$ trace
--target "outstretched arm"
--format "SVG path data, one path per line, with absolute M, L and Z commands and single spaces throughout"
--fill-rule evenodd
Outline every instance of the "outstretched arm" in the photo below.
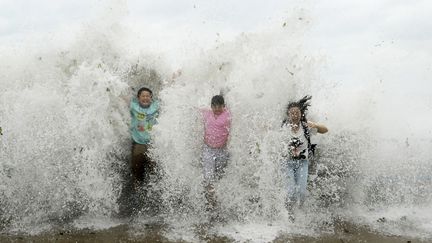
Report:
M 317 132 L 322 134 L 328 132 L 328 130 L 326 126 L 322 124 L 319 124 L 315 122 L 308 121 L 307 123 L 310 128 L 317 128 Z

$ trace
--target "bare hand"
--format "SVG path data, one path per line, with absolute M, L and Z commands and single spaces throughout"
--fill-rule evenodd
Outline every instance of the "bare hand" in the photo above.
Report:
M 182 71 L 183 70 L 179 69 L 177 71 L 172 74 L 172 79 L 176 79 L 178 77 L 182 75 Z

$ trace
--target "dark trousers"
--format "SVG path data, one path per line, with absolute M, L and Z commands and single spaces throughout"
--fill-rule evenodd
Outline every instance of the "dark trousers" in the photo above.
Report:
M 151 159 L 148 154 L 149 145 L 147 144 L 141 144 L 133 143 L 132 145 L 132 149 L 131 168 L 133 177 L 135 182 L 148 182 L 150 175 L 154 174 L 155 172 L 155 162 L 151 160 Z

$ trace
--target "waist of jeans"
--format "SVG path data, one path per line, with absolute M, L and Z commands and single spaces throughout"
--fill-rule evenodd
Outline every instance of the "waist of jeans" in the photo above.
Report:
M 223 146 L 219 147 L 213 147 L 209 145 L 206 143 L 205 143 L 202 145 L 206 148 L 211 149 L 226 150 L 227 146 L 225 143 Z
M 296 159 L 287 159 L 289 160 L 285 160 L 285 162 L 290 164 L 299 163 L 307 163 L 310 161 L 307 159 L 298 159 L 300 160 Z

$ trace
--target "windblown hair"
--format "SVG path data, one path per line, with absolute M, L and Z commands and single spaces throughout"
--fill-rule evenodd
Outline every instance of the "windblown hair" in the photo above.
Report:
M 308 152 L 309 158 L 313 158 L 316 144 L 312 144 L 311 142 L 310 135 L 310 131 L 308 127 L 307 122 L 306 113 L 310 104 L 311 96 L 306 95 L 301 99 L 298 101 L 289 102 L 287 106 L 286 112 L 288 113 L 289 109 L 294 107 L 298 107 L 300 110 L 301 114 L 301 118 L 300 123 L 303 129 L 305 137 L 306 137 L 308 148 Z M 288 118 L 287 118 L 283 120 L 282 125 L 283 126 L 287 126 L 285 125 L 289 124 Z
M 306 115 L 308 108 L 310 105 L 310 101 L 312 97 L 307 95 L 298 101 L 293 101 L 288 103 L 286 111 L 288 114 L 289 109 L 290 109 L 294 107 L 298 107 L 300 109 L 301 113 L 301 121 L 303 122 L 307 122 Z

